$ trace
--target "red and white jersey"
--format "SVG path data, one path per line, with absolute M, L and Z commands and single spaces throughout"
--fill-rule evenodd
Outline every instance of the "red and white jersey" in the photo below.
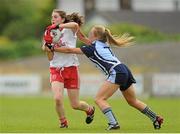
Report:
M 77 57 L 76 54 L 67 54 L 58 52 L 54 52 L 54 56 L 52 60 L 50 62 L 50 67 L 61 67 L 78 66 L 79 64 L 79 62 Z M 77 39 L 76 33 L 74 33 L 71 29 L 67 29 L 65 27 L 62 31 L 61 30 L 62 34 L 60 41 L 60 45 L 58 46 L 56 43 L 57 47 L 66 47 L 74 48 L 76 47 L 76 43 Z

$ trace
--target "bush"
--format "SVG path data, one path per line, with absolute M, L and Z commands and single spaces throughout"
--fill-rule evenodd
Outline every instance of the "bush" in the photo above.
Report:
M 118 34 L 129 33 L 134 36 L 135 36 L 137 42 L 140 43 L 148 42 L 148 43 L 152 42 L 156 42 L 164 40 L 166 40 L 167 36 L 167 35 L 160 32 L 156 31 L 144 26 L 137 25 L 131 24 L 127 24 L 128 23 L 124 24 L 114 24 L 108 27 L 112 30 L 112 31 L 114 34 Z
M 28 40 L 19 41 L 15 42 L 5 42 L 7 43 L 0 42 L 0 56 L 2 60 L 9 59 L 17 59 L 17 58 L 33 56 L 42 54 L 41 47 L 41 42 L 37 40 L 32 39 L 28 39 Z
M 14 59 L 24 57 L 22 58 L 26 57 L 43 54 L 41 50 L 41 43 L 40 38 L 26 38 L 25 40 L 21 40 L 13 41 L 8 38 L 4 36 L 1 36 L 0 39 L 0 59 Z M 111 30 L 113 34 L 122 34 L 127 32 L 136 37 L 136 44 L 148 43 L 152 42 L 167 41 L 180 41 L 180 34 L 174 35 L 170 35 L 158 32 L 142 26 L 127 24 L 116 24 L 109 26 L 110 31 Z M 86 35 L 90 29 L 89 25 L 85 27 L 83 27 L 82 32 L 83 30 Z M 83 43 L 79 41 L 77 43 L 77 47 L 79 47 L 84 44 Z M 27 35 L 23 35 L 23 32 L 20 32 L 22 35 L 19 34 L 18 37 L 24 37 Z M 25 27 L 24 29 L 20 29 L 22 30 L 26 29 Z M 10 33 L 8 34 L 12 34 L 12 35 L 14 34 Z M 13 28 L 16 29 L 16 27 Z M 15 33 L 14 33 L 15 35 L 17 34 Z
M 17 20 L 18 21 L 16 21 L 9 23 L 9 24 L 5 30 L 4 29 L 3 35 L 8 37 L 12 40 L 14 41 L 21 40 L 31 37 L 33 37 L 35 34 L 35 30 L 32 29 L 35 29 L 35 25 L 30 23 L 30 22 Z
M 45 26 L 46 26 L 50 23 L 51 13 L 54 8 L 56 3 L 55 0 L 1 0 L 0 9 L 1 14 L 0 19 L 1 24 L 0 25 L 0 34 L 2 34 L 10 39 L 14 41 L 23 40 L 27 38 L 36 38 L 36 39 L 40 38 L 44 30 Z
M 38 40 L 34 40 L 30 39 L 32 40 L 27 40 L 21 41 L 16 43 L 16 50 L 18 53 L 18 57 L 24 57 L 37 55 L 41 54 L 42 50 L 41 52 L 41 42 L 37 41 Z
M 106 27 L 109 28 L 111 30 L 112 34 L 118 35 L 122 35 L 124 33 L 128 33 L 133 36 L 135 36 L 135 39 L 136 43 L 140 44 L 156 42 L 165 41 L 180 41 L 180 34 L 171 35 L 160 32 L 157 31 L 147 27 L 139 25 L 124 23 L 119 24 L 113 24 Z M 89 31 L 92 26 L 90 25 L 83 27 L 83 32 L 84 30 L 86 35 L 87 35 Z M 80 46 L 83 44 L 79 42 L 78 41 L 78 46 Z
M 2 36 L 0 36 L 0 58 L 2 59 L 6 59 L 15 58 L 15 54 L 14 47 L 12 44 L 14 43 L 10 40 L 9 39 L 9 38 Z

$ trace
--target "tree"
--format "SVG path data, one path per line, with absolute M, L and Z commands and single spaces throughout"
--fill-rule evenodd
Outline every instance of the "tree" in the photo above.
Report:
M 0 28 L 0 34 L 9 38 L 15 41 L 16 40 L 20 40 L 28 38 L 40 38 L 44 30 L 44 27 L 49 24 L 50 20 L 51 13 L 56 4 L 54 1 L 56 0 L 1 0 L 0 9 L 0 14 L 1 12 L 0 19 L 0 23 L 1 21 Z

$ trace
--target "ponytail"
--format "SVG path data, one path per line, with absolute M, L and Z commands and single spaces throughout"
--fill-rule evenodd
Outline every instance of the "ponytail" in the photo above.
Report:
M 119 47 L 124 46 L 131 45 L 135 42 L 133 42 L 134 37 L 132 36 L 129 35 L 131 34 L 125 33 L 121 36 L 113 36 L 110 31 L 110 30 L 106 28 L 105 31 L 105 36 L 106 34 L 107 41 L 110 45 L 114 45 Z
M 111 34 L 110 30 L 102 26 L 95 26 L 94 29 L 95 27 L 94 35 L 97 37 L 99 37 L 97 38 L 105 43 L 106 42 L 111 45 L 114 45 L 120 47 L 134 44 L 134 37 L 129 35 L 130 34 L 126 33 L 121 36 L 115 36 Z

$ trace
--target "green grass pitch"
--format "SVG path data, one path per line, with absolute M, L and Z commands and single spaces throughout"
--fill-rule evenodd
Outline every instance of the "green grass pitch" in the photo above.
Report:
M 96 105 L 96 109 L 94 121 L 90 125 L 85 124 L 85 117 L 86 117 L 85 113 L 71 109 L 69 102 L 67 98 L 65 98 L 65 105 L 66 115 L 68 119 L 69 123 L 69 128 L 63 129 L 58 128 L 58 122 L 56 113 L 54 107 L 54 103 L 52 97 L 44 97 L 40 96 L 32 97 L 24 97 L 4 96 L 0 96 L 0 133 L 9 132 L 14 132 L 18 133 L 23 132 L 32 132 L 41 133 L 45 132 L 58 133 L 105 133 L 109 132 L 104 129 L 107 127 L 107 121 Z M 110 132 L 122 133 L 120 132 L 127 133 L 125 132 L 132 133 L 130 132 L 137 133 L 153 133 L 180 132 L 180 99 L 176 98 L 157 98 L 145 99 L 144 102 L 148 104 L 153 110 L 161 114 L 164 118 L 164 123 L 161 130 L 154 130 L 151 121 L 145 116 L 138 111 L 131 107 L 127 105 L 124 99 L 120 98 L 113 98 L 109 100 L 109 101 L 116 116 L 121 126 L 121 130 L 114 130 Z M 91 104 L 95 105 L 93 98 L 82 98 Z

